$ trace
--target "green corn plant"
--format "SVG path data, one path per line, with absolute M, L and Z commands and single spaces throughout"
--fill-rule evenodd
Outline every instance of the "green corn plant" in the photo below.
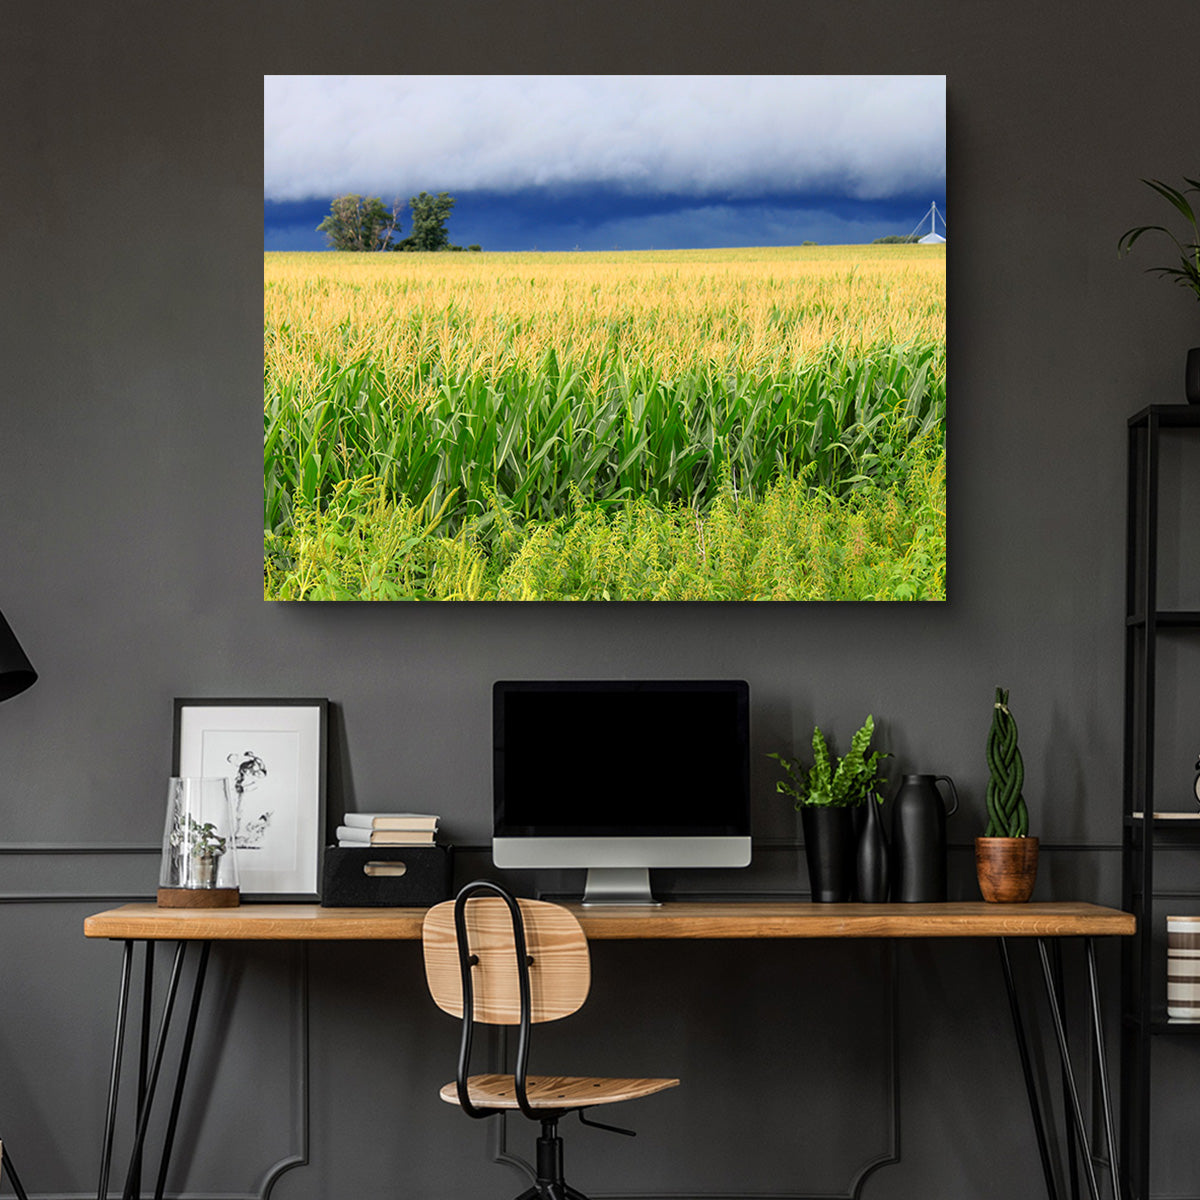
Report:
M 264 524 L 267 529 L 283 529 L 293 502 L 325 502 L 338 482 L 367 475 L 381 479 L 394 494 L 437 507 L 453 488 L 459 499 L 447 518 L 450 531 L 486 509 L 489 487 L 513 501 L 526 516 L 547 519 L 565 514 L 571 486 L 602 506 L 648 494 L 659 504 L 711 504 L 727 467 L 741 497 L 760 499 L 775 479 L 798 476 L 812 466 L 811 484 L 844 495 L 868 484 L 887 486 L 903 478 L 911 466 L 911 446 L 940 434 L 945 407 L 944 378 L 929 347 L 881 349 L 873 366 L 832 351 L 795 372 L 757 379 L 688 372 L 669 382 L 654 370 L 619 362 L 609 368 L 603 389 L 588 389 L 582 368 L 556 360 L 544 378 L 515 370 L 449 379 L 428 365 L 415 377 L 436 384 L 419 404 L 390 392 L 386 372 L 375 363 L 352 363 L 327 371 L 319 394 L 305 397 L 286 381 L 267 380 L 264 444 Z
M 1023 760 L 1018 745 L 1017 725 L 1008 706 L 1009 691 L 997 687 L 986 749 L 989 777 L 986 796 L 988 819 L 985 837 L 1025 837 L 1028 832 L 1028 815 L 1022 793 L 1024 774 Z
M 694 254 L 682 253 L 648 277 L 639 257 L 594 255 L 561 263 L 512 255 L 475 274 L 367 264 L 322 255 L 319 266 L 280 257 L 281 274 L 268 262 L 264 340 L 264 530 L 285 538 L 298 510 L 308 515 L 331 504 L 340 483 L 372 476 L 392 503 L 404 501 L 445 513 L 439 535 L 456 535 L 495 514 L 497 502 L 519 522 L 570 520 L 574 493 L 609 518 L 643 498 L 665 513 L 680 504 L 702 517 L 718 508 L 725 485 L 739 504 L 762 503 L 778 484 L 803 478 L 811 495 L 849 499 L 881 489 L 904 488 L 944 440 L 945 394 L 944 297 L 932 275 L 918 287 L 908 287 L 909 261 L 880 254 L 869 294 L 859 271 L 797 279 L 785 267 L 795 252 L 768 250 L 701 256 L 731 267 L 691 276 L 698 288 L 677 283 Z M 567 304 L 547 282 L 583 269 L 584 281 Z M 757 272 L 754 263 L 776 261 L 781 269 Z M 888 296 L 892 283 L 904 297 L 898 307 Z M 856 586 L 871 587 L 856 562 Z

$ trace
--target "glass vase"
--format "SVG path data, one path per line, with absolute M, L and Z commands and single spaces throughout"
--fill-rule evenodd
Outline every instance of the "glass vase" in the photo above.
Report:
M 233 833 L 234 823 L 228 778 L 172 777 L 169 781 L 157 904 L 164 907 L 230 907 L 239 903 L 238 879 Z

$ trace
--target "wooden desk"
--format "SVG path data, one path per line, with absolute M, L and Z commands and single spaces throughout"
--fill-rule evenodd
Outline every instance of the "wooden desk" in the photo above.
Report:
M 1130 936 L 1136 929 L 1132 914 L 1087 903 L 1063 902 L 1014 904 L 963 902 L 936 904 L 830 904 L 742 901 L 738 902 L 669 902 L 660 906 L 599 908 L 565 904 L 579 919 L 589 939 L 762 938 L 884 938 Z M 368 940 L 415 940 L 420 938 L 423 908 L 325 908 L 311 904 L 249 904 L 231 909 L 162 909 L 153 904 L 130 904 L 86 918 L 85 936 L 118 940 L 259 940 L 282 941 Z
M 1115 1200 L 1121 1200 L 1093 937 L 1134 934 L 1135 918 L 1127 912 L 1086 903 L 1062 902 L 1003 905 L 975 902 L 932 904 L 820 904 L 805 902 L 733 901 L 729 902 L 669 902 L 660 906 L 600 908 L 569 904 L 590 940 L 666 939 L 993 938 L 999 946 L 1015 1034 L 1049 1197 L 1059 1197 L 1050 1148 L 1008 952 L 1009 939 L 1033 939 L 1040 953 L 1045 987 L 1063 1066 L 1064 1106 L 1074 1118 L 1066 1125 L 1066 1155 L 1073 1162 L 1077 1137 L 1081 1160 L 1092 1200 L 1101 1200 L 1068 1044 L 1058 961 L 1059 938 L 1081 938 L 1085 944 L 1090 990 L 1090 1012 Z M 419 941 L 425 908 L 324 908 L 311 904 L 248 904 L 233 909 L 177 910 L 139 902 L 87 917 L 84 927 L 86 937 L 122 940 L 125 947 L 98 1198 L 107 1198 L 134 942 L 146 942 L 149 980 L 151 942 L 175 941 L 176 952 L 153 1056 L 148 1056 L 150 1015 L 143 1004 L 136 1132 L 124 1194 L 140 1196 L 141 1157 L 185 951 L 194 942 L 200 951 L 154 1197 L 162 1197 L 209 951 L 213 941 Z M 1054 946 L 1054 963 L 1046 941 Z

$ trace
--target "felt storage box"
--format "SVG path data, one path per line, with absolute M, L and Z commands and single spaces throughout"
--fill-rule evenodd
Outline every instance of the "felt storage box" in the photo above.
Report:
M 428 907 L 447 899 L 452 896 L 453 846 L 439 845 L 327 847 L 324 856 L 322 905 L 326 907 Z

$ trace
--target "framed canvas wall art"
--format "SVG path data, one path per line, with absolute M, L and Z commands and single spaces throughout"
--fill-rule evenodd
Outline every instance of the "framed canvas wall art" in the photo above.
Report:
M 264 575 L 267 599 L 430 601 L 552 600 L 659 601 L 944 600 L 946 573 L 946 245 L 945 76 L 274 76 L 265 78 Z

